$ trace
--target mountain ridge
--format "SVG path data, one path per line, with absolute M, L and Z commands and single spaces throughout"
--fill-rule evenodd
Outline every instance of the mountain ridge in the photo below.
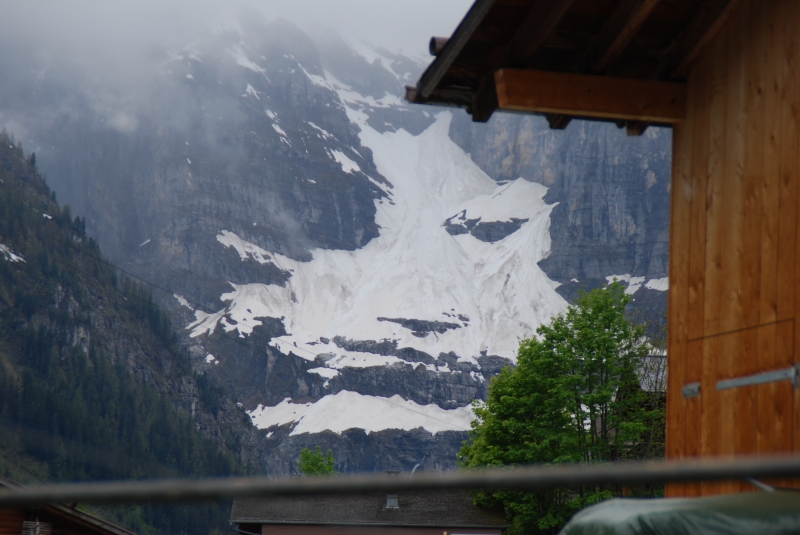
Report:
M 517 338 L 532 335 L 536 326 L 564 307 L 580 289 L 592 289 L 615 275 L 625 281 L 646 318 L 658 320 L 665 309 L 668 168 L 669 138 L 656 129 L 639 140 L 628 140 L 611 126 L 577 122 L 563 132 L 550 132 L 541 119 L 498 114 L 487 126 L 472 126 L 462 112 L 405 105 L 400 99 L 403 84 L 413 82 L 424 65 L 390 52 L 360 49 L 329 35 L 308 36 L 284 20 L 270 24 L 253 19 L 242 33 L 226 32 L 169 57 L 157 70 L 159 83 L 151 108 L 101 117 L 99 112 L 75 113 L 70 117 L 79 133 L 65 140 L 29 119 L 27 131 L 38 131 L 41 160 L 59 189 L 74 198 L 90 229 L 124 268 L 169 290 L 154 294 L 182 331 L 193 367 L 235 394 L 256 421 L 270 407 L 278 423 L 260 431 L 258 455 L 268 474 L 292 473 L 298 448 L 324 442 L 333 448 L 341 469 L 442 469 L 455 467 L 455 455 L 466 434 L 457 428 L 429 433 L 420 414 L 419 427 L 399 429 L 401 416 L 387 417 L 384 430 L 329 430 L 293 435 L 293 429 L 309 429 L 311 413 L 293 422 L 279 419 L 281 403 L 328 403 L 348 391 L 372 410 L 396 395 L 431 410 L 456 411 L 485 396 L 487 382 L 514 354 Z M 77 88 L 61 88 L 63 95 L 81 94 Z M 364 460 L 377 452 L 382 456 L 374 463 Z

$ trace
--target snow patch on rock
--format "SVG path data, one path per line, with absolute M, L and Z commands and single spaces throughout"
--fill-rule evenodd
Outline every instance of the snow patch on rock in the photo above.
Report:
M 667 291 L 669 288 L 669 277 L 664 277 L 662 278 L 649 280 L 645 285 L 645 288 L 658 291 Z
M 14 262 L 26 262 L 23 256 L 16 253 L 7 246 L 1 243 L 0 244 L 0 253 L 7 261 Z
M 240 46 L 236 45 L 230 50 L 228 52 L 234 59 L 236 63 L 240 66 L 258 73 L 265 74 L 265 70 L 250 60 L 246 55 Z
M 360 172 L 361 170 L 357 163 L 351 159 L 342 152 L 337 150 L 333 150 L 329 153 L 334 160 L 341 165 L 343 171 L 346 173 Z
M 258 97 L 258 92 L 248 83 L 246 87 L 245 93 L 240 96 L 244 96 L 243 97 L 250 95 L 255 96 L 259 101 L 260 99 L 259 95 Z
M 669 286 L 668 277 L 656 279 L 650 279 L 645 283 L 646 277 L 634 277 L 629 274 L 625 274 L 621 275 L 612 275 L 605 277 L 609 285 L 615 280 L 626 283 L 628 287 L 624 290 L 626 294 L 631 295 L 635 293 L 643 286 L 647 289 L 662 291 L 668 290 Z
M 434 405 L 421 405 L 397 395 L 387 398 L 364 395 L 348 391 L 341 391 L 336 394 L 325 396 L 317 402 L 296 404 L 287 398 L 274 407 L 265 407 L 261 405 L 248 413 L 257 428 L 264 429 L 287 424 L 295 424 L 289 436 L 307 433 L 317 433 L 328 430 L 338 434 L 353 428 L 363 429 L 368 433 L 391 429 L 408 430 L 422 428 L 433 434 L 444 431 L 468 431 L 474 416 L 470 406 L 447 410 Z

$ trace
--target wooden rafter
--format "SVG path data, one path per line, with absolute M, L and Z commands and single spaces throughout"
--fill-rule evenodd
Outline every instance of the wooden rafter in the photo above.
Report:
M 670 124 L 682 121 L 685 115 L 686 88 L 684 83 L 632 79 L 515 69 L 501 69 L 495 73 L 499 108 L 504 110 L 560 114 L 571 116 L 640 121 L 663 124 Z
M 480 84 L 473 99 L 473 104 L 470 111 L 475 122 L 486 122 L 497 108 L 497 98 L 495 89 L 494 72 L 498 68 L 510 66 L 515 67 L 525 67 L 558 25 L 575 0 L 541 0 L 535 3 L 509 43 L 505 52 L 483 79 Z
M 676 41 L 662 62 L 654 77 L 660 79 L 674 79 L 685 78 L 689 68 L 705 45 L 713 38 L 738 4 L 740 0 L 709 0 L 703 9 L 691 20 L 686 29 Z
M 559 24 L 575 0 L 541 0 L 535 3 L 528 15 L 515 34 L 511 41 L 508 54 L 503 66 L 518 67 L 526 67 L 532 58 Z
M 617 6 L 603 26 L 591 45 L 578 61 L 572 71 L 578 73 L 599 73 L 608 69 L 617 61 L 638 31 L 661 0 L 622 0 Z M 566 116 L 559 116 L 548 114 L 546 118 L 553 129 L 564 129 L 570 123 L 570 118 Z M 640 135 L 648 128 L 645 123 L 631 123 L 627 129 L 629 135 Z
M 661 0 L 623 0 L 618 5 L 601 30 L 591 48 L 592 53 L 587 54 L 587 64 L 585 70 L 591 73 L 600 73 L 611 67 L 619 58 L 638 31 Z

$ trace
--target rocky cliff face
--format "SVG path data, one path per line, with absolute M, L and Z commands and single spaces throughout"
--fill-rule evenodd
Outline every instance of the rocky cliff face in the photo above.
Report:
M 667 129 L 650 127 L 642 137 L 627 137 L 623 131 L 610 124 L 575 120 L 563 131 L 550 130 L 542 117 L 497 113 L 486 126 L 471 124 L 467 115 L 458 115 L 451 127 L 451 136 L 485 172 L 497 180 L 510 180 L 521 176 L 549 187 L 545 201 L 558 204 L 552 211 L 550 233 L 552 241 L 551 253 L 539 263 L 550 278 L 562 284 L 556 291 L 571 301 L 580 289 L 588 290 L 605 284 L 610 276 L 615 275 L 629 285 L 635 293 L 633 310 L 646 320 L 661 325 L 665 322 L 668 255 L 668 235 L 671 146 L 671 131 Z
M 406 57 L 347 43 L 334 36 L 309 37 L 284 20 L 268 24 L 249 19 L 240 31 L 221 32 L 154 63 L 147 92 L 132 99 L 114 99 L 84 82 L 55 75 L 26 80 L 27 71 L 5 65 L 16 76 L 0 83 L 16 104 L 0 109 L 0 121 L 20 132 L 61 197 L 86 219 L 87 229 L 120 265 L 158 285 L 154 295 L 180 326 L 195 369 L 212 376 L 245 406 L 261 432 L 258 453 L 269 473 L 291 473 L 300 448 L 317 444 L 333 448 L 341 471 L 451 469 L 469 425 L 469 403 L 486 397 L 488 380 L 513 359 L 517 340 L 563 309 L 579 288 L 593 288 L 615 275 L 626 280 L 645 313 L 657 318 L 665 309 L 669 132 L 652 129 L 642 138 L 627 138 L 612 126 L 575 122 L 565 132 L 551 132 L 540 119 L 497 114 L 488 125 L 472 125 L 463 112 L 408 106 L 400 100 L 403 84 L 414 82 L 424 66 Z

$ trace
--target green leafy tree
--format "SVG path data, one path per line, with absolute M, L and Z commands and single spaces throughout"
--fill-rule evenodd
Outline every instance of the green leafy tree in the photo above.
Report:
M 335 466 L 335 460 L 332 452 L 329 448 L 326 453 L 323 453 L 320 446 L 316 446 L 314 451 L 304 447 L 300 454 L 298 465 L 299 470 L 305 475 L 332 475 L 336 474 Z
M 461 463 L 464 468 L 515 465 L 567 463 L 600 463 L 641 457 L 654 449 L 646 447 L 658 434 L 653 422 L 663 422 L 661 406 L 654 407 L 648 394 L 640 388 L 639 373 L 649 349 L 642 326 L 632 324 L 625 316 L 625 307 L 631 299 L 617 281 L 609 285 L 580 296 L 576 305 L 537 330 L 538 336 L 521 341 L 516 368 L 505 368 L 491 383 L 487 402 L 474 405 L 477 418 L 473 423 L 469 441 L 465 442 L 460 452 Z M 504 508 L 514 533 L 554 533 L 578 509 L 617 494 L 621 489 L 592 487 L 531 492 L 482 492 L 476 497 L 479 504 Z

